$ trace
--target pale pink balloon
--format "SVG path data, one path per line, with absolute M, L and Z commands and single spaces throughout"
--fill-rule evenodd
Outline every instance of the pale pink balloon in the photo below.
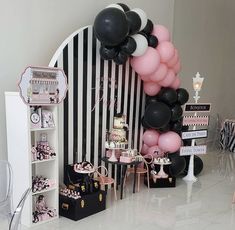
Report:
M 148 74 L 148 78 L 150 79 L 150 81 L 156 82 L 160 81 L 164 79 L 167 73 L 168 69 L 166 65 L 162 63 L 161 62 L 158 68 L 153 74 L 149 75 Z
M 164 79 L 163 80 L 158 82 L 159 85 L 164 87 L 168 87 L 169 86 L 174 82 L 175 78 L 175 74 L 173 70 L 171 69 L 169 69 Z
M 179 76 L 176 76 L 174 81 L 173 82 L 170 86 L 171 88 L 175 89 L 175 90 L 179 88 L 181 83 Z
M 176 50 L 175 48 L 175 52 L 173 57 L 167 62 L 167 66 L 171 68 L 175 66 L 179 59 L 178 52 L 177 48 Z
M 144 86 L 143 89 L 144 87 L 144 91 L 147 95 L 151 96 L 154 96 L 160 91 L 161 87 L 160 85 L 154 82 L 144 82 Z
M 181 63 L 179 59 L 178 61 L 173 68 L 173 69 L 176 74 L 180 72 L 181 68 Z
M 175 49 L 172 43 L 168 41 L 164 41 L 160 43 L 157 47 L 157 49 L 159 53 L 161 62 L 165 62 L 167 63 L 174 55 Z
M 159 136 L 158 143 L 159 148 L 166 152 L 172 153 L 178 151 L 181 145 L 181 137 L 176 133 L 172 131 L 167 131 L 169 132 L 164 133 Z
M 140 75 L 149 75 L 156 71 L 160 63 L 160 56 L 157 50 L 151 47 L 148 47 L 145 53 L 141 56 L 133 57 L 131 60 L 131 65 L 134 70 Z
M 159 43 L 163 42 L 164 41 L 170 41 L 170 33 L 169 31 L 165 26 L 161 25 L 154 25 L 153 32 L 152 30 L 152 35 L 155 35 L 157 38 Z
M 144 144 L 145 144 L 150 147 L 155 146 L 153 145 L 157 145 L 159 136 L 160 134 L 155 130 L 149 129 L 145 131 L 143 135 L 143 140 Z
M 145 81 L 146 82 L 151 81 L 149 77 L 149 75 L 144 75 L 140 76 L 141 80 Z
M 149 146 L 148 146 L 145 144 L 143 144 L 141 150 L 141 154 L 144 155 L 148 154 Z
M 164 152 L 158 147 L 160 146 L 155 145 L 157 146 L 153 146 L 148 149 L 148 154 L 154 157 L 155 158 L 161 157 L 164 156 Z

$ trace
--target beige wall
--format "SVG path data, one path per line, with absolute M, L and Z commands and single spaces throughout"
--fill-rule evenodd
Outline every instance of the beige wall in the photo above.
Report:
M 7 159 L 6 138 L 4 94 L 5 91 L 13 91 L 17 90 L 16 83 L 25 67 L 29 65 L 47 65 L 57 48 L 67 36 L 76 30 L 82 27 L 93 23 L 95 16 L 104 8 L 108 5 L 116 2 L 111 0 L 48 0 L 22 0 L 18 1 L 14 0 L 0 0 L 1 5 L 0 10 L 0 100 L 0 112 L 1 116 L 0 123 L 0 159 Z M 148 17 L 155 23 L 163 24 L 172 30 L 173 24 L 173 20 L 174 0 L 124 0 L 120 2 L 126 3 L 131 8 L 141 8 L 146 12 Z
M 201 102 L 212 102 L 212 117 L 217 112 L 224 117 L 235 117 L 235 92 L 234 88 L 235 82 L 235 33 L 234 26 L 235 4 L 234 0 L 175 0 L 174 21 L 174 38 L 173 36 L 174 42 L 179 50 L 182 62 L 181 78 L 183 79 L 182 86 L 190 90 L 192 89 L 192 78 L 198 70 L 205 78 L 203 88 L 201 92 Z

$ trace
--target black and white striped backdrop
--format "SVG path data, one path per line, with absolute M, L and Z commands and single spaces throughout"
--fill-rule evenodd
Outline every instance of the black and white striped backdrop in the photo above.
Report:
M 145 97 L 142 84 L 140 79 L 132 69 L 128 61 L 126 64 L 118 66 L 112 61 L 105 61 L 100 58 L 99 51 L 100 43 L 94 36 L 92 26 L 87 26 L 73 33 L 63 42 L 54 55 L 49 65 L 64 69 L 66 76 L 67 74 L 69 88 L 67 96 L 62 105 L 59 106 L 59 131 L 60 167 L 87 159 L 96 166 L 101 165 L 101 158 L 105 153 L 104 143 L 106 138 L 106 130 L 110 130 L 113 125 L 113 116 L 117 113 L 122 113 L 127 115 L 127 123 L 129 124 L 128 141 L 129 147 L 140 149 L 143 130 L 141 123 L 141 118 L 144 111 Z

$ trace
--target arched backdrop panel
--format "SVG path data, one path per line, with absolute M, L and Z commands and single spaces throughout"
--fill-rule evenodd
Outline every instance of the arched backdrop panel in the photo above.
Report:
M 127 123 L 129 124 L 128 141 L 129 147 L 140 149 L 142 144 L 141 141 L 143 130 L 141 123 L 141 118 L 144 111 L 145 97 L 142 84 L 140 79 L 132 69 L 128 60 L 124 65 L 117 66 L 113 61 L 104 61 L 99 54 L 100 42 L 95 38 L 92 26 L 87 26 L 76 31 L 65 40 L 58 49 L 51 60 L 49 66 L 58 67 L 63 69 L 68 78 L 68 91 L 67 96 L 62 105 L 59 106 L 59 124 L 60 168 L 65 168 L 66 165 L 85 160 L 89 161 L 96 166 L 101 164 L 101 157 L 105 155 L 105 149 L 106 131 L 111 129 L 113 125 L 113 116 L 117 113 L 122 113 L 127 115 Z

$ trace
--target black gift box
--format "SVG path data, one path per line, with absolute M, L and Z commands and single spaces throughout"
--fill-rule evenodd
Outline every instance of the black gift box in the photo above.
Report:
M 81 219 L 99 212 L 105 210 L 106 206 L 106 192 L 101 190 L 98 192 L 94 193 L 85 195 L 78 199 L 69 198 L 65 196 L 61 195 L 59 197 L 59 213 L 60 215 L 76 221 Z

